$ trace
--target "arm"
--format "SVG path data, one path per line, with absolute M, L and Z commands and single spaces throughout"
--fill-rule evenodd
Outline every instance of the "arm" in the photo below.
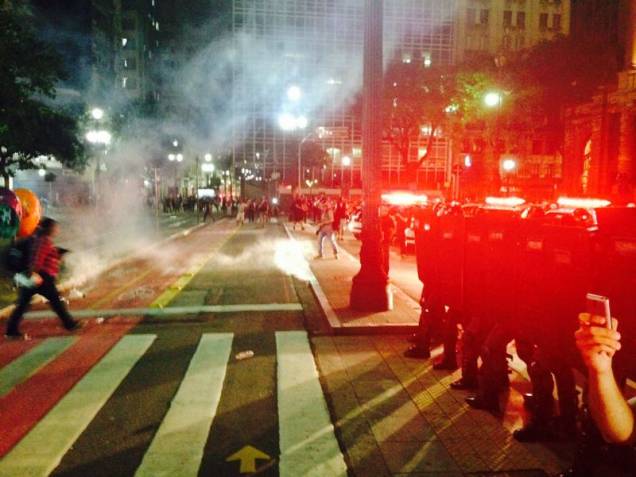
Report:
M 606 440 L 611 443 L 626 445 L 636 442 L 636 433 L 634 412 L 625 399 L 617 383 L 612 370 L 612 360 L 615 353 L 621 348 L 620 335 L 615 329 L 617 324 L 615 319 L 612 331 L 604 327 L 605 318 L 582 313 L 580 317 L 581 326 L 576 333 L 577 346 L 588 369 L 588 395 L 590 412 L 599 429 Z

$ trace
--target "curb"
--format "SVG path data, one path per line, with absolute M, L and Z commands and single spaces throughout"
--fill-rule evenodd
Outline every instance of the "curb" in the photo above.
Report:
M 391 325 L 341 326 L 337 315 L 328 300 L 306 258 L 303 256 L 310 274 L 310 278 L 308 284 L 322 311 L 325 318 L 333 335 L 341 335 L 345 336 L 358 335 L 392 334 L 399 335 L 413 333 L 417 328 L 417 324 L 413 325 L 405 325 L 401 324 Z M 404 291 L 392 284 L 391 286 L 396 294 L 397 294 L 415 309 L 419 310 L 419 304 L 405 293 Z M 282 225 L 289 239 L 294 242 L 298 242 L 289 229 L 286 223 L 282 222 Z M 357 259 L 346 250 L 340 246 L 339 250 L 350 260 L 357 262 Z
M 192 233 L 208 224 L 209 223 L 200 223 L 189 228 L 172 234 L 138 251 L 131 252 L 115 260 L 103 269 L 98 272 L 103 273 L 107 272 L 129 260 L 135 255 L 147 252 L 166 242 L 187 236 Z M 75 282 L 71 279 L 69 279 L 59 284 L 58 289 L 61 293 L 66 292 L 74 287 L 80 286 L 84 283 Z M 8 318 L 15 307 L 15 304 L 11 304 L 0 309 L 0 319 Z M 32 300 L 32 304 L 37 304 L 44 303 L 44 299 L 38 295 Z

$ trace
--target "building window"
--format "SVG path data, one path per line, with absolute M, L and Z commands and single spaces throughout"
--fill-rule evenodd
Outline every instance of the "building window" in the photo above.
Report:
M 526 16 L 525 12 L 517 12 L 517 19 L 516 26 L 520 29 L 525 29 L 526 17 Z
M 122 88 L 125 89 L 127 88 L 128 82 L 128 78 L 126 77 L 122 77 Z
M 503 14 L 503 23 L 504 27 L 511 27 L 512 25 L 512 11 L 508 10 L 505 10 Z
M 554 14 L 553 17 L 553 29 L 559 31 L 561 30 L 561 15 L 559 14 Z
M 509 35 L 505 35 L 503 38 L 503 48 L 504 50 L 508 50 L 511 49 L 512 43 L 511 38 Z
M 480 23 L 483 25 L 487 25 L 489 20 L 489 10 L 487 9 L 482 9 L 480 12 Z
M 478 24 L 477 23 L 477 19 L 476 10 L 473 8 L 468 8 L 466 14 L 467 24 L 472 25 Z
M 121 41 L 122 47 L 126 47 L 128 42 L 128 39 L 126 38 L 122 38 Z
M 402 62 L 406 64 L 410 64 L 412 60 L 411 54 L 407 52 L 403 52 L 405 53 L 402 53 Z
M 539 23 L 539 27 L 542 29 L 547 29 L 548 27 L 548 13 L 542 13 L 540 14 Z
M 138 67 L 137 66 L 136 58 L 128 58 L 124 59 L 124 68 L 128 70 L 134 70 Z

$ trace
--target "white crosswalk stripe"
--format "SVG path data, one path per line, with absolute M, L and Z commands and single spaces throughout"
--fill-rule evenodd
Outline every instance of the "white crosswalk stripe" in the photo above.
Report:
M 130 335 L 122 338 L 90 372 L 82 378 L 34 428 L 0 461 L 0 475 L 4 477 L 43 477 L 49 475 L 59 464 L 62 458 L 105 403 L 135 364 L 147 350 L 155 339 L 155 335 Z
M 278 364 L 278 402 L 280 447 L 281 453 L 279 465 L 280 477 L 313 476 L 317 477 L 326 476 L 347 476 L 347 467 L 337 441 L 319 380 L 319 377 L 306 333 L 300 331 L 276 332 Z
M 347 467 L 336 437 L 319 380 L 319 376 L 306 332 L 302 331 L 276 332 L 277 377 L 277 394 L 280 448 L 279 471 L 281 477 L 312 476 L 347 476 Z M 201 338 L 167 412 L 135 473 L 135 477 L 186 477 L 197 476 L 204 456 L 204 452 L 222 395 L 234 337 L 233 333 L 205 333 Z M 0 477 L 47 476 L 59 465 L 62 459 L 133 367 L 148 350 L 155 339 L 156 335 L 127 335 L 120 340 L 0 462 Z
M 204 334 L 192 359 L 186 373 L 166 415 L 159 428 L 135 475 L 139 477 L 156 477 L 165 476 L 178 477 L 197 476 L 211 425 L 220 400 L 233 338 L 233 334 Z

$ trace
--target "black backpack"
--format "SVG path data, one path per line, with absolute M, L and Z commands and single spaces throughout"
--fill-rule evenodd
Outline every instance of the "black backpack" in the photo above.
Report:
M 32 237 L 28 237 L 23 239 L 19 239 L 10 246 L 6 254 L 5 263 L 7 270 L 14 274 L 28 272 L 31 266 L 31 262 L 35 239 Z

